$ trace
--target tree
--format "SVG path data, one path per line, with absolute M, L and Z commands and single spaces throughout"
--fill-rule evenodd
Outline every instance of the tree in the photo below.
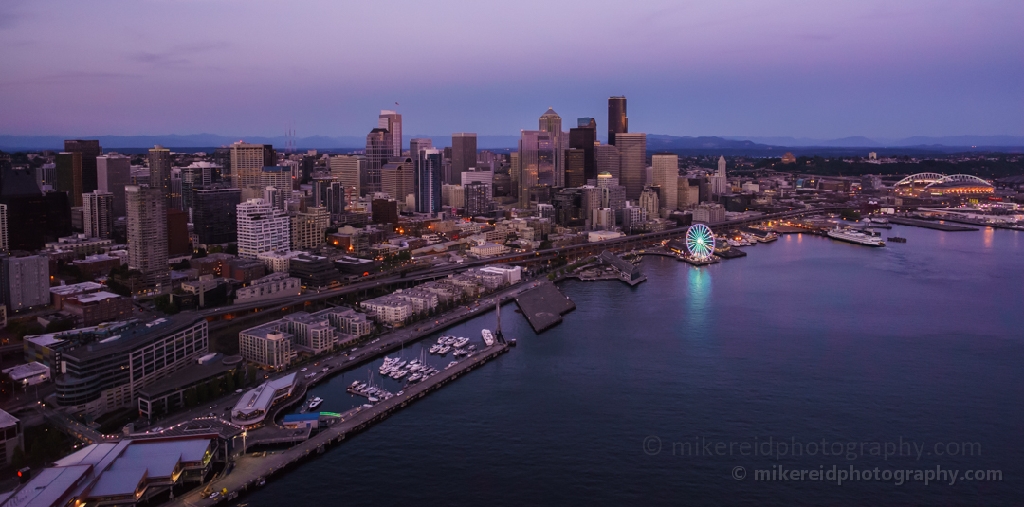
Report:
M 198 393 L 196 387 L 192 387 L 184 391 L 184 401 L 185 407 L 192 407 L 197 405 L 199 401 L 198 398 Z
M 196 389 L 197 399 L 199 404 L 205 403 L 209 398 L 209 388 L 208 383 L 205 382 L 198 385 Z
M 10 464 L 12 469 L 20 469 L 26 465 L 26 457 L 24 451 L 21 446 L 16 446 L 13 451 L 11 460 Z
M 230 372 L 224 376 L 224 380 L 225 386 L 227 392 L 233 392 L 236 388 L 235 377 L 234 373 Z
M 44 330 L 48 333 L 55 333 L 69 330 L 74 329 L 75 325 L 74 319 L 68 318 L 65 319 L 55 320 L 49 322 Z

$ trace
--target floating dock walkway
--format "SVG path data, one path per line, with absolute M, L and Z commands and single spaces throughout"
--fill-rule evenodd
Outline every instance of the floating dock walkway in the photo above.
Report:
M 950 232 L 969 231 L 977 231 L 979 228 L 959 225 L 944 224 L 926 220 L 914 219 L 903 217 L 888 217 L 889 222 L 897 225 L 914 226 Z

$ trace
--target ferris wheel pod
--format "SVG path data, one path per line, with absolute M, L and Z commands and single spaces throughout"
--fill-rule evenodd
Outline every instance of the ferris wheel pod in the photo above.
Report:
M 688 228 L 685 237 L 685 243 L 688 253 L 694 258 L 700 260 L 707 260 L 711 258 L 714 252 L 715 246 L 715 238 L 710 228 L 703 224 L 695 224 Z

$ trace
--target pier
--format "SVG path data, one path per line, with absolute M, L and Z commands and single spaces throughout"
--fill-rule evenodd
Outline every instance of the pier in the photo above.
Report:
M 516 297 L 516 302 L 533 329 L 538 334 L 562 322 L 562 316 L 577 308 L 575 303 L 563 294 L 554 284 L 545 283 L 525 292 Z
M 234 498 L 259 486 L 261 482 L 286 471 L 308 459 L 324 452 L 327 448 L 341 443 L 347 439 L 381 421 L 413 402 L 508 351 L 509 345 L 498 342 L 460 361 L 456 365 L 405 389 L 403 394 L 370 406 L 362 406 L 345 413 L 333 424 L 321 429 L 319 433 L 304 441 L 283 451 L 269 452 L 258 457 L 244 453 L 236 459 L 232 471 L 227 475 L 210 483 L 210 488 L 214 491 L 228 490 L 228 494 L 215 499 L 202 498 L 202 487 L 170 501 L 167 505 L 185 507 L 214 505 L 228 498 Z
M 943 224 L 926 220 L 914 219 L 902 217 L 892 217 L 888 218 L 890 223 L 899 225 L 914 226 L 950 232 L 969 231 L 977 231 L 978 229 L 974 227 L 959 225 Z

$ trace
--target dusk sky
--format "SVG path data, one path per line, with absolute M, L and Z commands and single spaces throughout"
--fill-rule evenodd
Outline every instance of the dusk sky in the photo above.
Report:
M 855 135 L 894 137 L 918 135 L 1024 135 L 1024 1 L 866 1 L 533 1 L 327 1 L 293 2 L 197 0 L 66 1 L 1 0 L 0 13 L 0 135 L 158 135 L 167 134 L 280 135 L 293 123 L 298 135 L 365 135 L 375 124 L 379 109 L 396 109 L 403 114 L 405 134 L 443 134 L 461 131 L 490 135 L 517 135 L 520 129 L 536 129 L 538 116 L 551 105 L 568 125 L 581 116 L 596 116 L 600 133 L 606 129 L 608 95 L 627 95 L 631 131 L 676 135 L 844 137 Z

